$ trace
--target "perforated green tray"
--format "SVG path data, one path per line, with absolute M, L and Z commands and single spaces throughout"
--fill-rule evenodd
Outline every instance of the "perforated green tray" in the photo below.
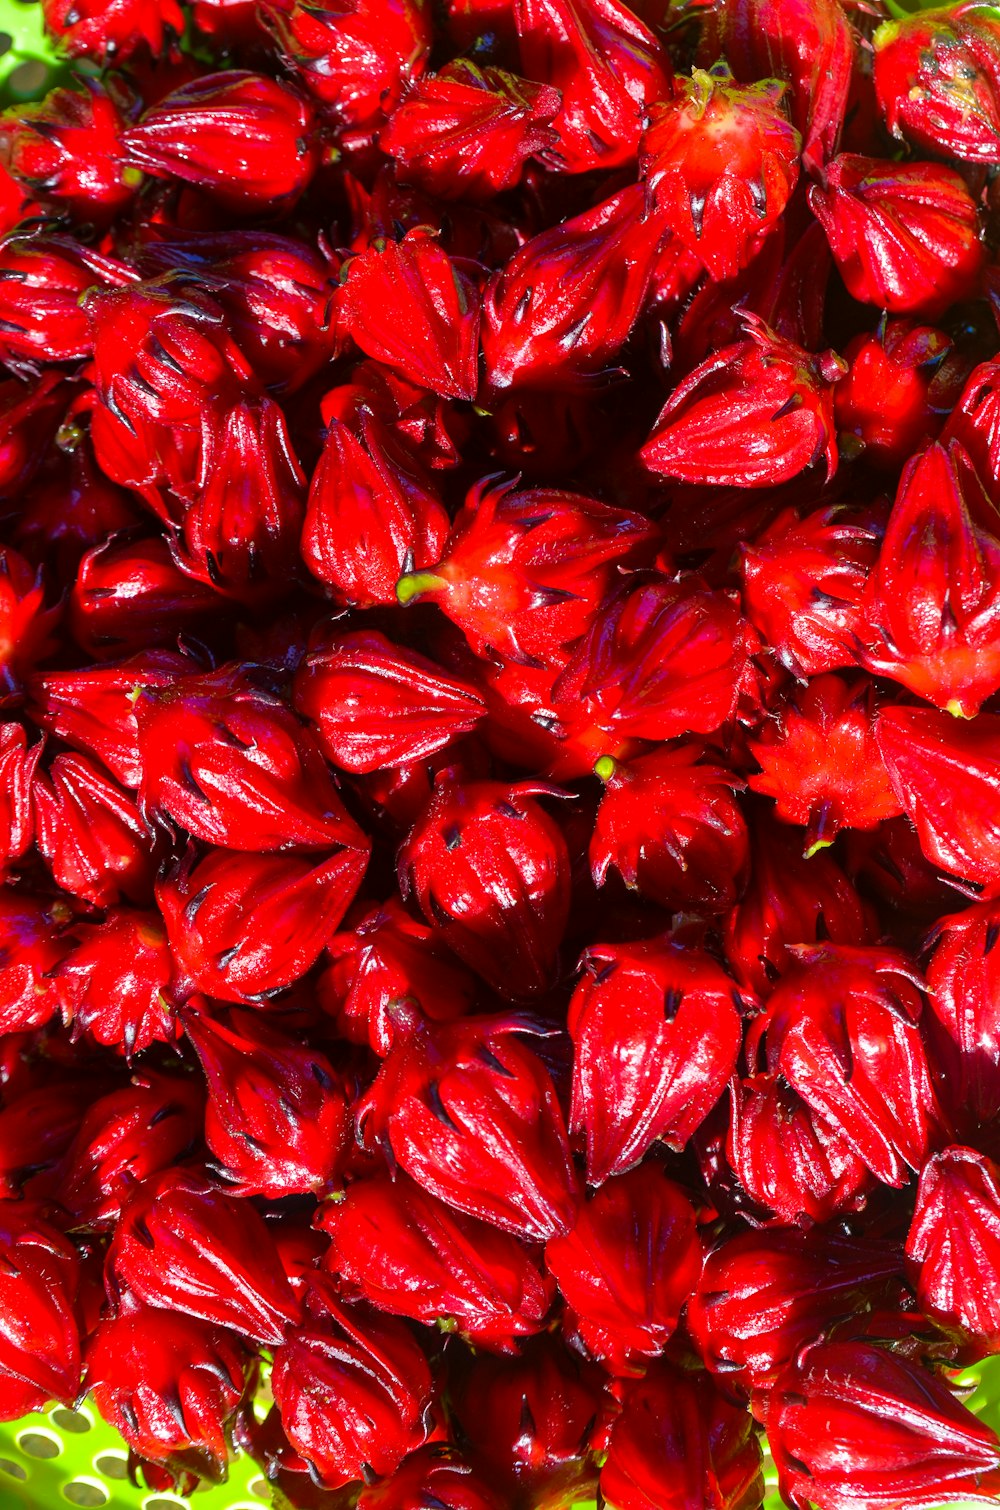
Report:
M 56 1510 L 69 1506 L 106 1510 L 260 1510 L 271 1503 L 270 1489 L 256 1465 L 242 1455 L 234 1461 L 227 1484 L 198 1488 L 190 1499 L 133 1485 L 128 1479 L 127 1450 L 118 1433 L 104 1423 L 88 1401 L 77 1411 L 58 1406 L 0 1426 L 0 1507 L 4 1510 Z

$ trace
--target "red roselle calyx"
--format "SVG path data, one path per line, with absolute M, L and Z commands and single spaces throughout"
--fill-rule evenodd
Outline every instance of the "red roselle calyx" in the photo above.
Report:
M 574 1229 L 566 1235 L 548 1240 L 545 1261 L 570 1309 L 569 1318 L 588 1352 L 617 1374 L 632 1372 L 648 1357 L 659 1355 L 676 1326 L 683 1301 L 690 1293 L 701 1266 L 702 1255 L 694 1208 L 682 1190 L 668 1179 L 657 1163 L 649 1163 L 604 1184 L 581 1208 Z
M 395 590 L 400 603 L 426 597 L 436 602 L 462 631 L 477 654 L 486 657 L 498 653 L 516 662 L 561 666 L 567 649 L 588 629 L 618 570 L 651 556 L 656 537 L 649 523 L 638 515 L 609 508 L 593 499 L 546 489 L 518 492 L 506 486 L 483 483 L 471 492 L 451 531 L 442 559 L 430 569 L 403 575 Z
M 519 1339 L 541 1331 L 554 1296 L 554 1280 L 544 1275 L 534 1254 L 513 1235 L 457 1211 L 402 1174 L 355 1181 L 342 1199 L 330 1200 L 318 1220 L 333 1240 L 324 1262 L 332 1274 L 380 1310 L 459 1331 L 478 1347 L 500 1352 L 516 1353 Z
M 697 744 L 685 744 L 619 763 L 606 754 L 595 763 L 595 772 L 605 784 L 589 850 L 593 879 L 601 886 L 615 870 L 627 885 L 661 906 L 726 912 L 736 901 L 744 883 L 748 856 L 748 834 L 736 792 L 741 784 L 733 774 L 710 760 Z
M 800 1366 L 789 1370 L 770 1397 L 765 1421 L 783 1495 L 793 1503 L 813 1502 L 825 1510 L 844 1510 L 860 1501 L 886 1506 L 894 1499 L 924 1500 L 958 1494 L 993 1494 L 1000 1470 L 1000 1445 L 994 1432 L 959 1403 L 943 1378 L 921 1363 L 868 1342 L 831 1342 L 807 1351 Z M 840 1444 L 854 1444 L 847 1463 Z M 891 1486 L 886 1482 L 884 1465 L 890 1462 Z
M 607 1458 L 600 1472 L 601 1496 L 612 1510 L 651 1510 L 662 1505 L 713 1504 L 724 1510 L 747 1510 L 760 1503 L 763 1492 L 761 1444 L 752 1418 L 746 1408 L 729 1402 L 704 1371 L 682 1371 L 662 1362 L 654 1366 L 645 1377 L 627 1386 L 621 1413 L 613 1425 Z
M 808 857 L 832 842 L 839 828 L 868 830 L 901 811 L 876 745 L 874 734 L 875 705 L 872 684 L 864 680 L 849 684 L 835 674 L 813 677 L 801 698 L 782 707 L 780 722 L 765 725 L 761 738 L 749 746 L 762 770 L 748 778 L 748 784 L 756 791 L 776 799 L 776 811 L 781 820 L 806 826 L 805 852 Z
M 635 1165 L 659 1137 L 675 1148 L 682 1147 L 714 1106 L 733 1068 L 739 1045 L 741 1000 L 733 983 L 708 956 L 661 939 L 639 944 L 591 946 L 582 958 L 583 977 L 571 1002 L 568 1026 L 575 1046 L 571 1130 L 586 1137 L 588 1180 L 597 1185 Z
M 199 1174 L 174 1168 L 142 1184 L 124 1210 L 107 1257 L 107 1281 L 111 1295 L 132 1296 L 142 1303 L 229 1327 L 262 1343 L 277 1344 L 299 1317 L 299 1308 L 262 1219 L 249 1206 L 217 1191 Z
M 746 338 L 714 354 L 673 390 L 640 457 L 653 473 L 682 481 L 754 488 L 787 481 L 822 459 L 829 477 L 837 467 L 832 385 L 845 369 L 842 360 L 831 352 L 817 359 L 769 330 L 760 319 L 745 315 Z
M 411 888 L 428 922 L 433 923 L 456 954 L 498 991 L 513 997 L 528 997 L 548 987 L 554 977 L 569 904 L 569 857 L 562 831 L 530 793 L 547 794 L 547 788 L 482 782 L 460 786 L 443 779 L 399 855 L 401 887 L 405 896 Z
M 188 1316 L 172 1314 L 144 1306 L 129 1305 L 117 1316 L 104 1320 L 91 1340 L 86 1359 L 87 1381 L 98 1407 L 134 1450 L 154 1461 L 182 1454 L 217 1473 L 229 1458 L 226 1428 L 246 1389 L 247 1354 L 237 1335 Z
M 274 1354 L 273 1389 L 283 1425 L 292 1443 L 311 1466 L 320 1482 L 330 1487 L 392 1473 L 408 1452 L 420 1446 L 429 1434 L 432 1387 L 430 1368 L 417 1342 L 401 1321 L 380 1315 L 361 1303 L 343 1304 L 329 1287 L 316 1280 L 309 1292 L 304 1326 L 296 1330 Z
M 372 1087 L 358 1107 L 358 1127 L 363 1145 L 389 1147 L 396 1162 L 430 1193 L 469 1214 L 537 1242 L 566 1231 L 572 1225 L 578 1188 L 562 1113 L 550 1075 L 539 1057 L 514 1036 L 529 1027 L 515 1019 L 473 1019 L 431 1027 L 420 1021 L 412 1006 L 404 1004 L 398 1013 L 396 1039 Z
M 46 1221 L 43 1212 L 31 1204 L 4 1202 L 0 1208 L 0 1389 L 0 1417 L 12 1421 L 55 1398 L 71 1405 L 79 1392 L 82 1368 L 77 1299 L 80 1282 L 80 1258 L 71 1241 Z
M 276 1198 L 326 1190 L 333 1183 L 347 1145 L 349 1122 L 347 1103 L 332 1066 L 325 1056 L 258 1022 L 252 1014 L 230 1011 L 226 1019 L 203 1010 L 185 1013 L 184 1028 L 202 1066 L 208 1090 L 204 1135 L 224 1183 L 237 1194 Z
M 310 969 L 339 923 L 363 877 L 368 858 L 364 850 L 345 848 L 328 857 L 306 854 L 251 855 L 212 849 L 200 862 L 189 852 L 173 874 L 164 875 L 157 884 L 156 895 L 178 969 L 192 988 L 224 1000 L 251 1004 L 266 999 L 296 981 Z
M 316 983 L 321 1004 L 337 1021 L 338 1032 L 350 1042 L 367 1043 L 382 1057 L 392 1046 L 401 1004 L 415 1002 L 430 1021 L 445 1021 L 465 1015 L 478 993 L 475 977 L 454 958 L 437 930 L 417 922 L 396 900 L 361 917 L 354 928 L 336 934 L 327 945 L 328 965 Z
M 649 198 L 673 231 L 705 265 L 714 280 L 733 277 L 749 259 L 754 241 L 782 214 L 797 180 L 800 138 L 781 106 L 787 87 L 776 78 L 741 88 L 724 62 L 707 71 L 697 69 L 690 80 L 678 80 L 674 100 L 654 107 L 641 147 L 641 161 Z

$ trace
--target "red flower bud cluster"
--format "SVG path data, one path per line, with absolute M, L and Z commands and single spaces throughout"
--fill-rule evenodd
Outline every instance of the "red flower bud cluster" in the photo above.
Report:
M 65 66 L 43 99 L 0 102 L 0 1421 L 89 1394 L 156 1493 L 219 1481 L 240 1449 L 293 1510 L 761 1510 L 765 1436 L 790 1510 L 913 1510 L 1000 1499 L 1000 1435 L 962 1399 L 960 1373 L 1000 1348 L 1000 20 L 977 0 L 911 14 L 826 0 L 135 0 L 41 0 L 40 13 Z

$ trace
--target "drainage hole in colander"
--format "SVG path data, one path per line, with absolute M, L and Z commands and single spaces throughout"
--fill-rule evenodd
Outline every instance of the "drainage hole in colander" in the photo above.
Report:
M 183 1500 L 174 1497 L 154 1496 L 143 1501 L 143 1510 L 188 1510 Z
M 126 1479 L 128 1475 L 128 1462 L 126 1454 L 107 1451 L 102 1453 L 94 1459 L 94 1469 L 107 1479 L 120 1481 Z
M 84 1507 L 88 1510 L 96 1510 L 107 1505 L 110 1499 L 109 1491 L 97 1481 L 74 1480 L 62 1487 L 61 1493 L 64 1499 L 73 1506 Z
M 24 1482 L 28 1477 L 28 1473 L 22 1464 L 10 1460 L 5 1458 L 0 1458 L 0 1473 L 7 1477 Z
M 270 1488 L 265 1478 L 261 1477 L 255 1477 L 248 1485 L 248 1490 L 253 1496 L 266 1501 L 270 1499 Z
M 59 1406 L 50 1413 L 50 1418 L 54 1425 L 72 1434 L 83 1434 L 89 1432 L 92 1428 L 92 1421 L 85 1413 Z
M 17 1439 L 18 1446 L 27 1456 L 38 1459 L 50 1459 L 60 1456 L 64 1446 L 56 1435 L 39 1430 L 33 1429 L 22 1432 Z

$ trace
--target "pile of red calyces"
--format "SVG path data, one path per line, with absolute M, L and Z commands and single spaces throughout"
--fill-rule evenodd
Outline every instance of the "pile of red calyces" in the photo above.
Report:
M 150 1486 L 189 1491 L 242 1448 L 295 1510 L 556 1510 L 595 1495 L 612 1510 L 756 1510 L 765 1429 L 789 1506 L 890 1510 L 1000 1495 L 1000 1439 L 961 1400 L 960 1372 L 1000 1348 L 1000 278 L 1000 21 L 974 3 L 899 20 L 831 0 L 636 0 L 42 0 L 70 75 L 44 99 L 0 115 L 0 856 L 0 1418 L 90 1394 Z

